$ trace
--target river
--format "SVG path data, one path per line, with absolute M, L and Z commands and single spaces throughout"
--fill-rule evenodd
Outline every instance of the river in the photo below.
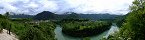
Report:
M 119 31 L 119 29 L 115 23 L 112 24 L 110 29 L 103 32 L 103 33 L 93 36 L 89 37 L 91 40 L 99 40 L 103 38 L 107 38 L 110 34 L 112 34 L 117 31 Z M 55 36 L 56 39 L 59 40 L 82 40 L 82 38 L 74 37 L 68 36 L 62 33 L 62 29 L 58 24 L 54 31 L 56 35 Z

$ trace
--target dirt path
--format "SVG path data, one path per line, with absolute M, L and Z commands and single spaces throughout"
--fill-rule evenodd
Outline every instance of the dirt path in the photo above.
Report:
M 15 35 L 11 33 L 11 35 L 7 34 L 7 30 L 3 29 L 3 31 L 4 32 L 0 33 L 0 40 L 18 40 Z

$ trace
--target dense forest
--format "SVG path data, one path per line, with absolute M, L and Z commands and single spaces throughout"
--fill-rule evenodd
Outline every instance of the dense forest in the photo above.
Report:
M 144 35 L 145 37 L 145 30 L 144 32 L 145 26 L 144 27 L 145 23 L 145 12 L 144 14 L 145 10 L 145 7 L 144 9 L 145 5 L 145 1 L 143 0 L 135 0 L 133 3 L 133 4 L 130 8 L 131 11 L 129 12 L 125 20 L 125 22 L 124 22 L 122 27 L 121 27 L 119 32 L 113 35 L 109 35 L 111 36 L 106 40 L 110 39 L 108 40 L 144 40 L 145 39 Z

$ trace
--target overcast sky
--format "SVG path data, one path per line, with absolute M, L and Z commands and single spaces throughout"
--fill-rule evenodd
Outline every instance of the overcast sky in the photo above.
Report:
M 21 13 L 28 14 L 36 14 L 44 11 L 48 11 L 53 12 L 57 14 L 61 14 L 67 12 L 74 12 L 78 13 L 91 14 L 105 13 L 116 14 L 120 15 L 121 14 L 127 14 L 129 6 L 131 5 L 133 0 L 0 0 L 0 14 L 2 14 L 6 12 L 13 12 L 19 14 L 23 14 Z

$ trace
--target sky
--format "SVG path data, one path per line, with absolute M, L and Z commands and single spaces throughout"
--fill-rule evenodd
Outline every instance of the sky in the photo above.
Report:
M 112 14 L 123 15 L 128 13 L 129 11 L 129 6 L 131 6 L 133 0 L 0 0 L 0 14 L 5 14 L 3 13 L 9 12 L 19 14 L 27 14 L 34 15 L 40 13 L 44 11 L 48 11 L 58 14 L 62 14 L 68 12 L 72 12 L 84 14 L 102 14 L 107 13 Z

